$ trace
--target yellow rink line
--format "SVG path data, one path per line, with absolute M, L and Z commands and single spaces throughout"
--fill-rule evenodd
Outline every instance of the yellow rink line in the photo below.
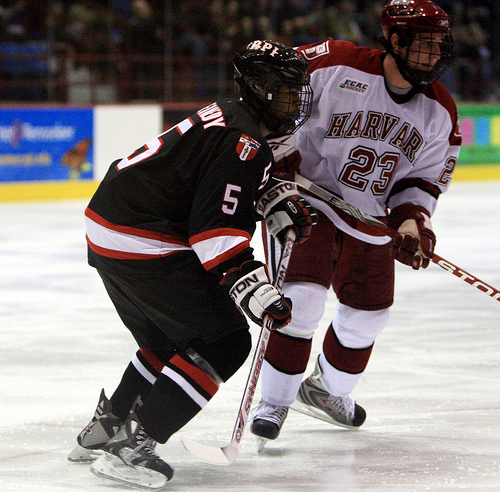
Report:
M 465 166 L 467 165 L 457 166 L 453 175 L 453 181 L 479 181 L 496 180 L 500 180 L 500 165 L 493 165 L 481 165 Z
M 91 197 L 99 183 L 92 181 L 54 181 L 52 182 L 40 182 L 13 184 L 0 184 L 0 202 L 28 201 L 70 199 L 86 199 Z M 458 166 L 454 172 L 453 181 L 475 181 L 500 180 L 500 165 L 475 165 L 473 166 Z
M 13 184 L 0 184 L 0 202 L 28 201 L 70 199 L 77 199 L 90 198 L 97 188 L 98 183 L 93 181 L 69 182 L 51 181 L 53 182 L 40 182 Z

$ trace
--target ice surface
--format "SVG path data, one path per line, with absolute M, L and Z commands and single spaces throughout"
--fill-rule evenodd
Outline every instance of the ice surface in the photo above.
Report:
M 176 471 L 168 491 L 332 491 L 336 492 L 500 491 L 500 304 L 433 264 L 427 270 L 416 272 L 398 265 L 396 301 L 388 328 L 379 336 L 366 372 L 352 394 L 368 413 L 366 424 L 353 432 L 291 411 L 278 441 L 270 442 L 259 455 L 254 437 L 247 430 L 236 463 L 223 468 L 198 461 L 184 450 L 177 435 L 157 450 Z M 0 204 L 0 491 L 57 492 L 123 490 L 123 486 L 94 477 L 85 466 L 65 461 L 78 433 L 92 415 L 102 386 L 111 394 L 136 348 L 132 339 L 116 315 L 95 271 L 87 265 L 83 213 L 86 201 Z M 455 183 L 441 200 L 433 222 L 438 239 L 436 253 L 500 289 L 500 182 L 479 183 Z M 251 358 L 219 392 L 202 413 L 181 431 L 193 439 L 211 445 L 223 446 L 229 443 Z M 335 298 L 331 297 L 313 347 L 311 370 L 324 332 L 334 312 Z M 255 342 L 258 331 L 252 327 Z

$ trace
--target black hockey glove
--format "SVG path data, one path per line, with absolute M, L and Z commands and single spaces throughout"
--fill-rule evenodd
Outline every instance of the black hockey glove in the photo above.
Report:
M 276 330 L 285 327 L 291 320 L 291 309 L 292 303 L 290 299 L 283 296 L 277 290 L 270 282 L 266 266 L 258 261 L 252 260 L 243 263 L 240 267 L 231 269 L 224 277 L 220 284 L 229 287 L 229 294 L 236 304 L 252 321 L 260 326 L 263 326 L 263 318 L 267 313 L 272 319 L 273 323 L 271 329 Z
M 312 229 L 317 223 L 317 216 L 315 208 L 298 194 L 297 187 L 291 175 L 283 174 L 278 178 L 286 181 L 280 181 L 261 196 L 256 206 L 257 211 L 264 217 L 269 233 L 280 240 L 283 245 L 287 228 L 294 227 L 296 234 L 296 238 L 295 242 L 298 244 L 302 243 L 310 236 Z

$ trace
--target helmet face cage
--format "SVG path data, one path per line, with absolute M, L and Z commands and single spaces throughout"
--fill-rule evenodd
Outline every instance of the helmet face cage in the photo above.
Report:
M 307 119 L 311 112 L 312 90 L 309 84 L 310 78 L 308 66 L 300 53 L 279 43 L 271 41 L 254 41 L 245 47 L 235 58 L 233 62 L 235 69 L 235 88 L 244 101 L 271 132 L 276 136 L 280 136 L 290 134 L 297 130 Z
M 270 130 L 277 136 L 288 135 L 295 132 L 309 117 L 311 112 L 312 94 L 312 89 L 310 85 L 295 84 L 277 81 L 269 85 L 265 85 L 262 89 L 258 87 L 258 81 L 256 84 L 255 94 L 261 94 L 261 100 L 265 102 L 263 109 L 260 114 L 265 125 Z
M 381 21 L 384 37 L 383 43 L 388 52 L 395 58 L 398 68 L 402 76 L 413 85 L 428 85 L 439 79 L 449 67 L 452 59 L 453 41 L 451 33 L 451 25 L 449 16 L 441 9 L 429 0 L 391 0 L 386 6 L 382 14 Z M 399 38 L 396 50 L 392 44 L 391 37 L 395 32 Z

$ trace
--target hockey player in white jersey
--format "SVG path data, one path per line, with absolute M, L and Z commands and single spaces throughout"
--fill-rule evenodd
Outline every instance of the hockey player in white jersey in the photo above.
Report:
M 394 294 L 394 258 L 416 269 L 428 266 L 436 240 L 430 221 L 440 195 L 447 190 L 458 158 L 461 139 L 455 102 L 438 79 L 449 67 L 452 49 L 450 17 L 430 0 L 390 0 L 384 8 L 381 18 L 384 50 L 356 47 L 353 43 L 331 40 L 298 48 L 307 59 L 311 70 L 311 84 L 314 92 L 312 116 L 296 133 L 296 150 L 278 163 L 278 170 L 294 173 L 300 161 L 300 173 L 311 181 L 328 189 L 362 211 L 386 221 L 401 234 L 393 242 L 387 237 L 372 237 L 353 227 L 324 202 L 311 197 L 310 201 L 318 211 L 318 224 L 308 242 L 294 249 L 283 292 L 293 301 L 293 320 L 287 327 L 271 336 L 261 374 L 261 403 L 254 411 L 251 432 L 265 439 L 277 439 L 290 407 L 344 427 L 357 428 L 365 422 L 366 411 L 349 396 L 366 368 L 375 340 L 387 324 Z M 332 286 L 338 299 L 336 315 L 327 330 L 314 372 L 303 381 L 311 350 L 312 337 L 324 313 L 327 291 Z M 270 238 L 268 248 L 270 262 L 276 257 L 275 242 Z

